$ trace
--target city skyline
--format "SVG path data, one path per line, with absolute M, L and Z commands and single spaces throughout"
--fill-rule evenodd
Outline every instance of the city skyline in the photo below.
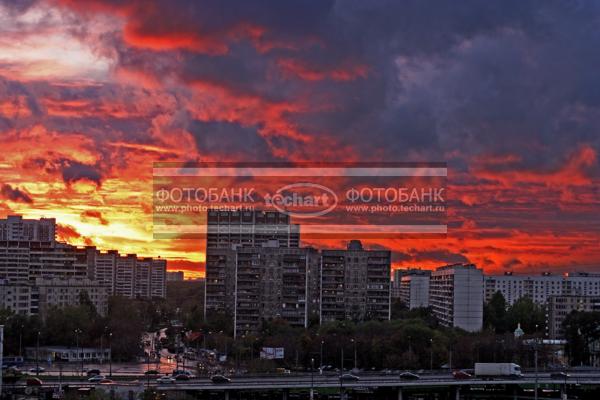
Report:
M 212 161 L 418 161 L 448 163 L 448 237 L 428 241 L 421 238 L 362 240 L 366 248 L 386 247 L 392 250 L 392 268 L 418 267 L 429 269 L 452 263 L 473 263 L 488 273 L 594 271 L 600 267 L 600 227 L 598 223 L 600 171 L 597 101 L 592 89 L 598 86 L 595 21 L 600 11 L 595 3 L 542 2 L 476 3 L 459 6 L 442 2 L 436 8 L 417 3 L 308 2 L 249 5 L 244 1 L 230 8 L 223 4 L 156 1 L 151 8 L 140 1 L 0 1 L 0 137 L 0 218 L 16 213 L 27 218 L 56 218 L 58 238 L 78 246 L 88 245 L 169 259 L 170 270 L 185 270 L 189 277 L 201 276 L 205 256 L 202 244 L 194 240 L 154 240 L 152 234 L 152 163 Z M 346 246 L 341 240 L 304 242 L 324 249 Z

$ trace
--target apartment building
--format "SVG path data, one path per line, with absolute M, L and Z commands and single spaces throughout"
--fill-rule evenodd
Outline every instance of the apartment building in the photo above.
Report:
M 48 242 L 55 243 L 56 226 L 56 222 L 54 218 L 42 218 L 38 220 L 24 219 L 20 216 L 15 215 L 11 215 L 4 219 L 0 219 L 0 241 L 27 241 Z
M 564 339 L 564 331 L 562 325 L 566 317 L 573 311 L 590 312 L 600 312 L 600 296 L 559 295 L 553 295 L 548 298 L 547 305 L 547 323 L 548 335 L 550 339 Z
M 284 319 L 294 326 L 306 326 L 311 319 L 322 322 L 345 319 L 357 320 L 390 318 L 390 276 L 391 254 L 388 250 L 371 251 L 363 249 L 360 241 L 351 241 L 347 249 L 318 251 L 311 248 L 299 248 L 299 226 L 291 224 L 288 216 L 277 212 L 230 212 L 212 211 L 208 215 L 209 231 L 207 239 L 206 268 L 205 315 L 214 312 L 225 312 L 233 317 L 236 335 L 256 331 L 264 320 L 276 318 Z
M 108 309 L 109 287 L 98 282 L 83 278 L 62 279 L 58 278 L 50 280 L 39 278 L 32 284 L 24 284 L 0 281 L 0 307 L 22 315 L 40 315 L 44 317 L 51 308 L 56 307 L 60 308 L 79 305 L 82 293 L 87 293 L 88 298 L 94 306 L 100 315 L 105 315 Z
M 55 279 L 86 278 L 88 274 L 88 269 L 85 251 L 64 243 L 38 242 L 16 241 L 0 241 L 0 278 L 12 283 L 26 283 L 34 281 L 39 278 L 46 279 Z
M 179 282 L 184 281 L 185 276 L 184 271 L 169 271 L 171 272 L 167 272 L 166 278 L 168 283 L 169 282 Z
M 485 300 L 489 301 L 496 292 L 501 292 L 507 303 L 511 305 L 520 298 L 525 297 L 529 297 L 536 303 L 541 304 L 545 304 L 551 296 L 573 295 L 574 296 L 600 296 L 600 274 L 587 273 L 583 272 L 575 272 L 562 275 L 557 275 L 546 273 L 539 275 L 515 275 L 511 273 L 507 273 L 503 275 L 486 276 L 484 279 L 485 291 Z
M 443 326 L 456 327 L 472 332 L 481 330 L 483 321 L 483 275 L 482 270 L 471 264 L 455 264 L 441 267 L 431 272 L 429 300 L 433 313 Z
M 33 289 L 30 285 L 16 283 L 4 279 L 0 281 L 0 308 L 14 312 L 15 314 L 30 315 L 33 313 L 37 314 L 37 302 L 34 309 L 32 302 L 32 293 Z
M 352 240 L 345 250 L 322 250 L 321 255 L 321 298 L 320 323 L 331 321 L 348 319 L 356 321 L 371 319 L 385 320 L 390 318 L 390 281 L 391 253 L 387 250 L 364 250 L 360 241 Z
M 299 226 L 290 223 L 289 215 L 274 211 L 243 210 L 231 211 L 209 210 L 207 214 L 207 225 L 205 283 L 205 305 L 204 312 L 206 317 L 208 312 L 225 312 L 233 316 L 235 306 L 232 295 L 235 291 L 237 256 L 237 248 L 260 248 L 269 243 L 277 242 L 279 248 L 299 248 Z
M 207 215 L 207 250 L 218 248 L 229 248 L 233 245 L 239 245 L 243 247 L 259 247 L 264 243 L 273 240 L 277 240 L 281 248 L 293 248 L 299 246 L 300 238 L 300 229 L 298 224 L 291 224 L 289 215 L 275 211 L 249 210 L 230 211 L 208 210 Z
M 51 306 L 74 305 L 81 291 L 88 291 L 99 312 L 106 309 L 105 295 L 119 295 L 131 298 L 166 297 L 166 259 L 139 258 L 134 254 L 122 256 L 116 251 L 101 252 L 92 246 L 81 248 L 55 241 L 54 234 L 56 230 L 55 219 L 25 220 L 17 216 L 10 216 L 0 222 L 1 237 L 5 240 L 0 240 L 0 305 L 19 313 L 30 314 L 44 313 Z
M 429 307 L 429 288 L 431 273 L 431 271 L 425 270 L 411 269 L 405 271 L 405 273 L 401 276 L 399 284 L 399 298 L 409 309 Z
M 61 308 L 67 306 L 80 305 L 81 296 L 85 293 L 100 315 L 105 315 L 108 310 L 109 287 L 96 281 L 85 279 L 58 279 L 46 280 L 38 279 L 35 284 L 33 293 L 37 292 L 38 313 L 41 315 L 47 315 L 48 310 L 54 307 Z
M 318 276 L 320 259 L 317 251 L 311 248 L 284 248 L 278 247 L 278 241 L 263 244 L 261 248 L 238 248 L 236 252 L 235 291 L 233 309 L 235 331 L 236 335 L 245 334 L 258 331 L 263 321 L 275 319 L 283 319 L 293 326 L 306 328 L 312 315 L 318 320 L 319 303 Z

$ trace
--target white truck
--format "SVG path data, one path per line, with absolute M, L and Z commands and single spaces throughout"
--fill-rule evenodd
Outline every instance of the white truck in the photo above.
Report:
M 513 363 L 475 363 L 474 373 L 476 377 L 486 378 L 490 379 L 495 378 L 518 378 L 522 377 L 521 367 L 517 364 Z

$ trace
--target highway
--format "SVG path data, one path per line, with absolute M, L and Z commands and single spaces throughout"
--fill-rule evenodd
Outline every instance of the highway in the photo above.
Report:
M 340 388 L 340 380 L 338 375 L 320 375 L 316 373 L 312 377 L 308 374 L 270 376 L 239 376 L 231 377 L 231 383 L 216 384 L 206 377 L 197 378 L 187 381 L 179 381 L 168 384 L 157 384 L 155 377 L 149 380 L 145 377 L 140 377 L 135 380 L 122 380 L 114 382 L 115 386 L 145 387 L 149 386 L 162 391 L 197 390 L 234 390 L 307 389 L 311 387 L 318 388 Z M 345 381 L 341 384 L 346 388 L 381 387 L 428 387 L 481 385 L 535 385 L 535 374 L 527 374 L 522 378 L 518 379 L 508 378 L 504 379 L 484 380 L 475 378 L 463 380 L 454 379 L 449 373 L 426 375 L 422 375 L 420 380 L 402 380 L 396 375 L 388 375 L 372 373 L 359 375 L 359 381 Z M 567 384 L 592 385 L 600 385 L 600 372 L 587 372 L 585 373 L 574 373 L 566 380 Z M 107 388 L 112 385 L 97 385 L 84 381 L 65 378 L 61 384 L 77 387 L 88 387 L 95 386 Z M 565 383 L 564 379 L 550 379 L 550 373 L 540 373 L 537 380 L 540 385 L 548 384 L 561 385 Z M 44 386 L 58 386 L 59 381 L 46 381 Z

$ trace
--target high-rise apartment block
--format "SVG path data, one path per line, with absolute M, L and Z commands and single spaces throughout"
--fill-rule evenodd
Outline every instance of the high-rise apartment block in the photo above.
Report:
M 510 306 L 517 300 L 523 297 L 528 297 L 538 304 L 545 304 L 551 296 L 573 295 L 576 296 L 595 296 L 600 297 L 600 274 L 596 274 L 580 272 L 575 272 L 562 275 L 555 275 L 547 273 L 540 275 L 513 275 L 511 272 L 503 275 L 494 275 L 486 276 L 484 280 L 485 290 L 485 298 L 488 302 L 496 292 L 501 292 L 507 302 Z
M 55 219 L 26 220 L 16 216 L 10 216 L 0 222 L 0 294 L 0 304 L 20 314 L 34 314 L 43 313 L 51 306 L 60 306 L 78 304 L 80 292 L 85 291 L 99 312 L 105 312 L 109 295 L 119 295 L 131 298 L 166 297 L 166 259 L 139 258 L 135 255 L 120 256 L 117 251 L 100 252 L 94 247 L 79 248 L 55 240 Z
M 443 326 L 456 327 L 472 332 L 481 330 L 483 319 L 483 271 L 470 264 L 456 264 L 441 267 L 431 272 L 429 301 L 433 313 Z
M 567 316 L 573 311 L 588 312 L 600 312 L 600 296 L 557 295 L 553 295 L 548 298 L 547 305 L 547 323 L 548 335 L 550 339 L 564 339 L 564 330 L 562 325 Z
M 299 247 L 300 236 L 298 224 L 290 224 L 290 219 L 288 215 L 275 211 L 266 211 L 248 210 L 230 211 L 208 210 L 207 215 L 207 238 L 206 245 L 207 249 L 218 248 L 228 248 L 235 244 L 244 247 L 259 247 L 264 243 L 274 240 L 278 241 L 280 247 L 285 248 Z
M 321 304 L 320 319 L 322 323 L 330 321 L 348 319 L 358 321 L 369 319 L 385 320 L 390 318 L 390 277 L 391 253 L 387 250 L 364 250 L 360 241 L 350 241 L 346 250 L 323 250 L 321 254 Z
M 170 282 L 179 282 L 184 281 L 185 277 L 185 275 L 184 271 L 169 271 L 171 272 L 167 272 L 167 281 Z
M 42 218 L 38 220 L 32 220 L 24 219 L 20 216 L 13 215 L 8 217 L 5 219 L 0 219 L 0 241 L 28 241 L 49 242 L 53 244 L 55 242 L 56 222 L 54 218 Z
M 299 227 L 290 223 L 288 215 L 272 211 L 253 211 L 243 212 L 210 211 L 208 218 L 208 229 L 206 261 L 205 313 L 220 311 L 233 316 L 236 335 L 257 331 L 263 320 L 280 318 L 295 326 L 307 326 L 310 320 L 325 322 L 338 319 L 390 319 L 390 251 L 365 251 L 357 240 L 350 243 L 348 250 L 325 250 L 320 252 L 312 248 L 299 248 Z
M 431 271 L 415 269 L 405 270 L 405 272 L 400 276 L 399 289 L 399 298 L 409 309 L 429 307 L 429 290 Z

